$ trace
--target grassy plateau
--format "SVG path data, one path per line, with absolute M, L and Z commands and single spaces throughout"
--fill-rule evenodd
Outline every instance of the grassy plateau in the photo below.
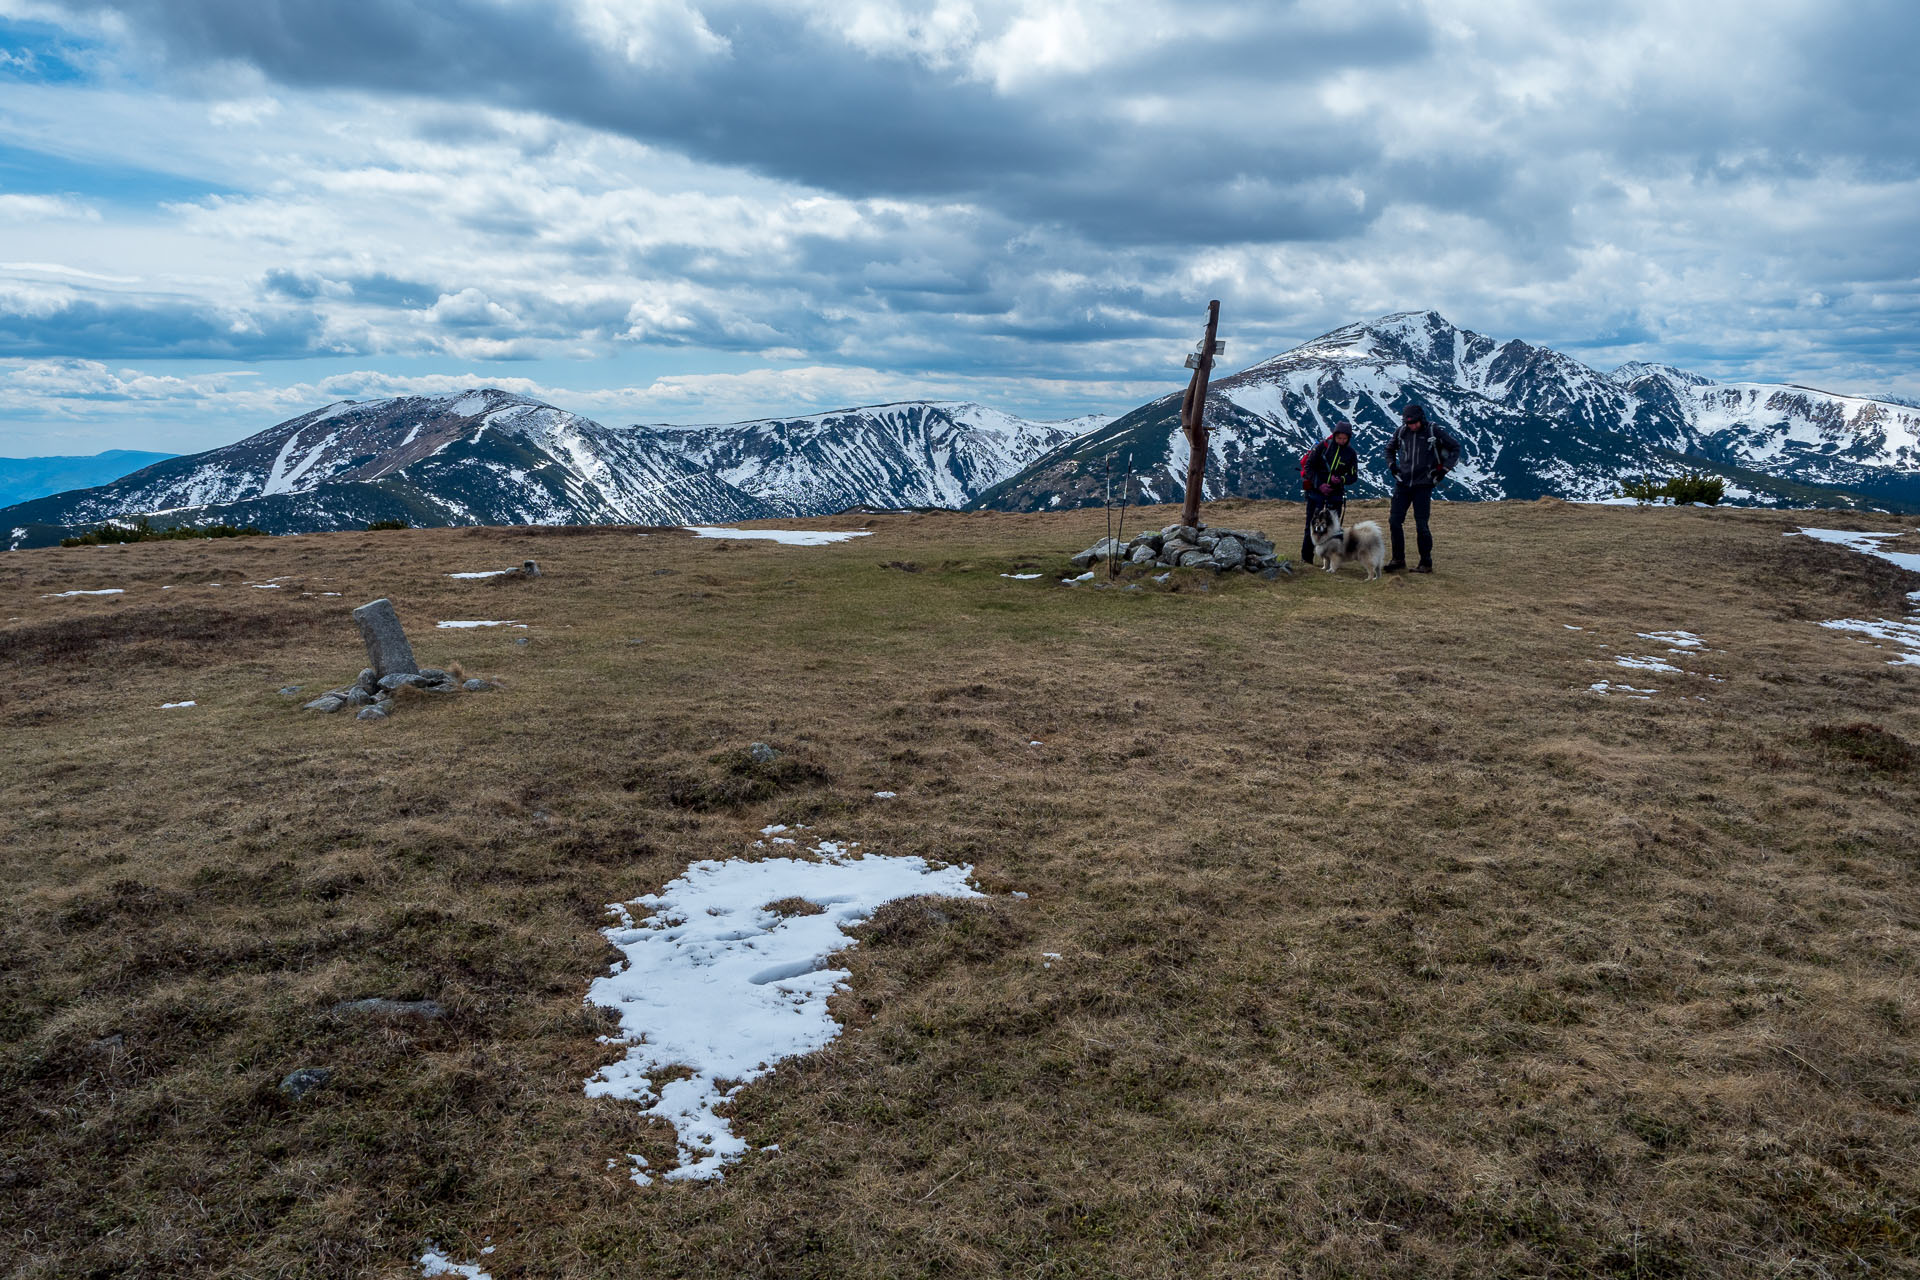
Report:
M 849 544 L 800 548 L 622 528 L 425 530 L 40 550 L 0 556 L 0 1272 L 5 1277 L 412 1277 L 425 1240 L 507 1277 L 1009 1277 L 1858 1276 L 1920 1273 L 1920 668 L 1820 620 L 1906 618 L 1920 574 L 1787 532 L 1802 524 L 1909 531 L 1894 517 L 1535 504 L 1442 505 L 1434 577 L 1148 578 L 1140 591 L 1060 586 L 1066 555 L 1102 536 L 1101 514 L 888 514 L 782 524 L 872 531 Z M 635 1186 L 611 1160 L 673 1165 L 674 1133 L 581 1083 L 620 1052 L 584 990 L 611 962 L 606 904 L 658 890 L 697 859 L 737 857 L 774 821 L 974 870 L 981 900 L 893 903 L 862 929 L 835 1012 L 848 1033 L 743 1090 L 732 1123 L 757 1149 L 717 1183 Z M 391 597 L 422 661 L 499 679 L 498 691 L 412 700 L 383 724 L 298 709 L 364 665 L 350 607 Z M 1298 549 L 1299 506 L 1221 502 L 1207 515 Z M 439 1001 L 438 1020 L 344 1016 L 337 1003 L 371 996 Z M 308 1065 L 334 1074 L 297 1102 L 278 1083 Z M 533 557 L 542 577 L 456 580 Z M 1706 643 L 1682 655 L 1638 634 L 1675 629 Z M 436 620 L 519 620 L 527 629 L 435 630 Z M 1618 667 L 1618 655 L 1660 655 L 1680 674 Z M 1648 701 L 1590 690 L 1602 680 L 1655 691 Z M 754 740 L 783 753 L 773 767 L 742 762 Z

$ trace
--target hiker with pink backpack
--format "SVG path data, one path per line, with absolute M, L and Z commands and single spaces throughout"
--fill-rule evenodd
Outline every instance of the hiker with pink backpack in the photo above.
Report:
M 1358 457 L 1351 445 L 1352 427 L 1346 421 L 1336 420 L 1328 437 L 1302 455 L 1300 469 L 1306 501 L 1306 520 L 1300 561 L 1305 565 L 1314 564 L 1315 550 L 1313 527 L 1315 516 L 1323 509 L 1339 515 L 1344 511 L 1347 487 L 1358 480 Z

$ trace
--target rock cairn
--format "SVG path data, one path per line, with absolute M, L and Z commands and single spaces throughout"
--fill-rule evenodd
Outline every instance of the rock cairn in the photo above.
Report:
M 390 600 L 382 598 L 355 609 L 352 615 L 359 629 L 370 663 L 351 685 L 330 691 L 305 704 L 303 709 L 327 714 L 355 708 L 359 720 L 384 720 L 391 713 L 396 693 L 403 688 L 413 687 L 431 695 L 479 692 L 497 687 L 493 682 L 477 678 L 461 680 L 445 669 L 419 666 Z
M 1277 555 L 1274 543 L 1261 531 L 1175 525 L 1153 532 L 1142 532 L 1124 544 L 1107 538 L 1070 558 L 1075 568 L 1090 569 L 1115 554 L 1126 564 L 1165 568 L 1194 568 L 1217 572 L 1251 572 L 1271 578 L 1283 572 L 1291 572 L 1288 562 Z

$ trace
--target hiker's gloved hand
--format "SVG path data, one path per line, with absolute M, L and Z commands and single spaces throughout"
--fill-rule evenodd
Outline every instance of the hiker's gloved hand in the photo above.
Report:
M 1323 497 L 1332 495 L 1333 487 L 1330 483 L 1322 482 L 1319 486 L 1319 492 Z

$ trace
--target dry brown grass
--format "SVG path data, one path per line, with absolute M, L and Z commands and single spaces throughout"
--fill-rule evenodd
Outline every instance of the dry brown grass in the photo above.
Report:
M 822 549 L 700 542 L 666 531 L 434 531 L 44 551 L 0 556 L 0 855 L 10 887 L 0 931 L 0 1270 L 8 1276 L 404 1276 L 428 1236 L 506 1276 L 1833 1276 L 1911 1271 L 1920 1219 L 1915 770 L 1886 766 L 1920 736 L 1920 671 L 1812 620 L 1900 614 L 1915 583 L 1885 563 L 1780 533 L 1797 522 L 1776 514 L 1586 508 L 1550 503 L 1442 508 L 1438 576 L 1365 585 L 1355 574 L 1122 593 L 999 578 L 1092 542 L 1098 514 L 875 516 L 873 538 Z M 801 821 L 874 850 L 973 863 L 988 900 L 891 905 L 868 926 L 838 1010 L 850 1034 L 742 1093 L 735 1123 L 758 1146 L 720 1185 L 632 1187 L 607 1159 L 631 1151 L 670 1164 L 673 1137 L 580 1086 L 611 1055 L 581 995 L 612 954 L 597 934 L 606 902 L 654 890 L 696 858 L 736 855 L 768 821 Z M 379 726 L 294 709 L 362 665 L 347 608 L 392 595 L 424 660 L 501 678 L 504 690 L 412 705 Z M 1705 635 L 1720 682 L 1620 671 L 1613 652 L 1658 652 L 1634 633 L 1680 627 Z M 331 1012 L 338 1001 L 373 995 L 441 1001 L 443 1020 L 365 1020 Z M 1298 507 L 1223 503 L 1218 522 L 1264 525 L 1287 546 Z M 1704 696 L 1629 703 L 1585 691 L 1603 677 Z M 545 577 L 461 584 L 440 575 L 532 558 Z M 332 1067 L 333 1083 L 296 1105 L 275 1084 L 299 1065 Z M 450 618 L 518 618 L 530 631 L 434 632 Z M 785 752 L 776 770 L 738 754 L 753 739 Z M 127 596 L 48 600 L 41 593 L 109 585 Z

